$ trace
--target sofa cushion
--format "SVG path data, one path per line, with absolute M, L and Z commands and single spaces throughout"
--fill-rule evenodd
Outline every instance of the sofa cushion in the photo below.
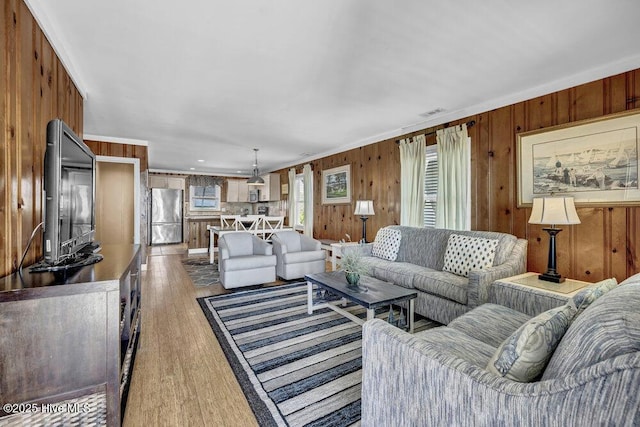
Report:
M 372 259 L 377 260 L 373 268 L 373 275 L 378 279 L 396 284 L 410 289 L 414 288 L 414 278 L 417 273 L 427 270 L 434 271 L 414 264 L 401 262 L 394 262 L 380 259 L 375 257 L 371 257 Z
M 222 236 L 221 239 L 224 241 L 229 252 L 229 256 L 232 257 L 249 255 L 253 255 L 254 249 L 253 235 L 249 233 L 240 232 L 238 233 L 229 233 Z
M 286 264 L 300 263 L 311 262 L 319 260 L 324 260 L 326 256 L 325 252 L 322 249 L 317 251 L 307 251 L 287 253 L 283 254 L 282 257 L 283 263 Z
M 248 256 L 238 256 L 224 260 L 224 270 L 229 271 L 246 270 L 267 267 L 276 265 L 276 255 L 250 255 Z
M 596 300 L 579 316 L 574 321 L 556 350 L 542 378 L 544 380 L 562 377 L 577 372 L 582 369 L 621 355 L 640 351 L 640 274 L 634 281 L 625 281 Z
M 506 339 L 525 323 L 531 319 L 531 316 L 501 305 L 487 303 L 475 308 L 469 312 L 455 319 L 446 326 L 456 329 L 497 349 Z
M 513 235 L 499 232 L 483 231 L 463 231 L 433 228 L 429 227 L 415 227 L 394 225 L 387 228 L 401 231 L 402 239 L 396 261 L 407 262 L 438 270 L 442 270 L 445 251 L 448 243 L 449 235 L 454 234 L 498 240 L 494 265 L 500 265 L 508 260 L 518 239 Z
M 514 235 L 498 232 L 472 230 L 474 231 L 447 230 L 449 233 L 494 240 L 498 240 L 495 257 L 493 265 L 501 265 L 509 259 L 512 253 L 514 247 L 518 239 Z
M 375 257 L 371 256 L 363 256 L 361 260 L 364 267 L 365 275 L 379 277 L 375 275 L 375 268 L 379 266 L 383 268 L 394 265 L 394 262 Z
M 609 278 L 599 282 L 584 289 L 579 292 L 572 297 L 569 302 L 576 310 L 576 316 L 580 314 L 597 299 L 613 288 L 617 285 L 617 280 L 614 278 Z
M 377 233 L 373 243 L 372 252 L 373 256 L 391 261 L 396 261 L 397 256 L 401 241 L 402 236 L 401 231 L 387 227 L 383 227 Z
M 451 230 L 402 226 L 388 226 L 390 228 L 399 230 L 402 234 L 402 239 L 396 261 L 409 263 L 433 269 L 441 270 L 444 251 L 446 248 L 448 236 L 451 234 Z
M 538 378 L 543 372 L 555 349 L 567 330 L 576 312 L 575 308 L 570 305 L 566 305 L 549 310 L 531 319 L 522 326 L 502 343 L 487 365 L 487 370 L 501 376 L 520 382 L 529 382 Z
M 421 341 L 422 344 L 449 356 L 464 360 L 480 368 L 484 368 L 496 349 L 458 330 L 447 327 L 437 327 L 413 334 L 415 338 Z
M 279 241 L 282 245 L 286 247 L 286 251 L 290 253 L 293 252 L 301 252 L 301 238 L 299 233 L 295 231 L 288 231 L 281 231 L 274 234 L 273 239 Z
M 469 279 L 455 274 L 443 271 L 432 270 L 425 268 L 414 273 L 413 282 L 413 287 L 421 291 L 443 297 L 447 299 L 455 301 L 461 304 L 467 304 L 468 298 L 468 287 Z
M 469 271 L 474 270 L 485 269 L 493 266 L 498 240 L 467 236 L 452 233 L 449 237 L 447 246 L 444 257 L 444 262 L 443 271 L 447 271 L 463 277 L 468 277 Z

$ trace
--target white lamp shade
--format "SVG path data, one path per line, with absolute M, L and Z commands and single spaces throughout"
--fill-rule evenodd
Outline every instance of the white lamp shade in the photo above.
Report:
M 534 198 L 531 215 L 528 222 L 532 224 L 547 224 L 551 225 L 562 224 L 580 224 L 581 222 L 576 211 L 573 197 L 546 197 L 542 198 Z
M 373 201 L 371 200 L 359 200 L 357 201 L 356 202 L 356 207 L 354 213 L 356 215 L 364 216 L 368 216 L 375 215 L 373 205 Z

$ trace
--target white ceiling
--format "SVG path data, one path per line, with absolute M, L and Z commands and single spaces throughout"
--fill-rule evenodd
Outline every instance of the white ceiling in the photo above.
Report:
M 228 175 L 251 174 L 254 147 L 259 149 L 260 172 L 270 171 L 456 119 L 621 72 L 640 67 L 640 0 L 505 0 L 411 1 L 359 0 L 224 0 L 111 0 L 25 0 L 84 95 L 84 134 L 111 139 L 148 141 L 150 169 Z M 446 111 L 426 118 L 423 114 L 440 107 Z

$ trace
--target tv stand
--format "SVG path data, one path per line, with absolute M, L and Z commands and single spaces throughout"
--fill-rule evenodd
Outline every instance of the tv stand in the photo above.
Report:
M 89 253 L 80 252 L 66 259 L 62 262 L 57 264 L 50 264 L 44 261 L 33 265 L 29 269 L 30 273 L 54 272 L 58 272 L 76 269 L 97 263 L 103 259 L 102 255 L 93 252 Z
M 101 245 L 99 241 L 94 241 L 88 243 L 78 250 L 78 253 L 83 254 L 90 254 L 99 252 L 101 249 Z
M 89 266 L 46 273 L 22 275 L 17 272 L 0 280 L 0 330 L 1 334 L 0 369 L 0 400 L 20 408 L 20 412 L 7 413 L 5 408 L 0 408 L 0 425 L 98 425 L 120 427 L 123 415 L 141 331 L 141 245 L 103 245 L 104 261 Z M 44 411 L 45 405 L 52 407 L 58 411 Z

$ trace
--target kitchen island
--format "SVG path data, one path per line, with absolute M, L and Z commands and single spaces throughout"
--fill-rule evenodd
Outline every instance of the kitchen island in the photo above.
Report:
M 188 250 L 190 254 L 201 253 L 207 253 L 210 243 L 209 241 L 210 237 L 208 227 L 220 226 L 220 214 L 216 215 L 194 215 L 186 217 L 188 238 L 187 240 L 188 246 Z

